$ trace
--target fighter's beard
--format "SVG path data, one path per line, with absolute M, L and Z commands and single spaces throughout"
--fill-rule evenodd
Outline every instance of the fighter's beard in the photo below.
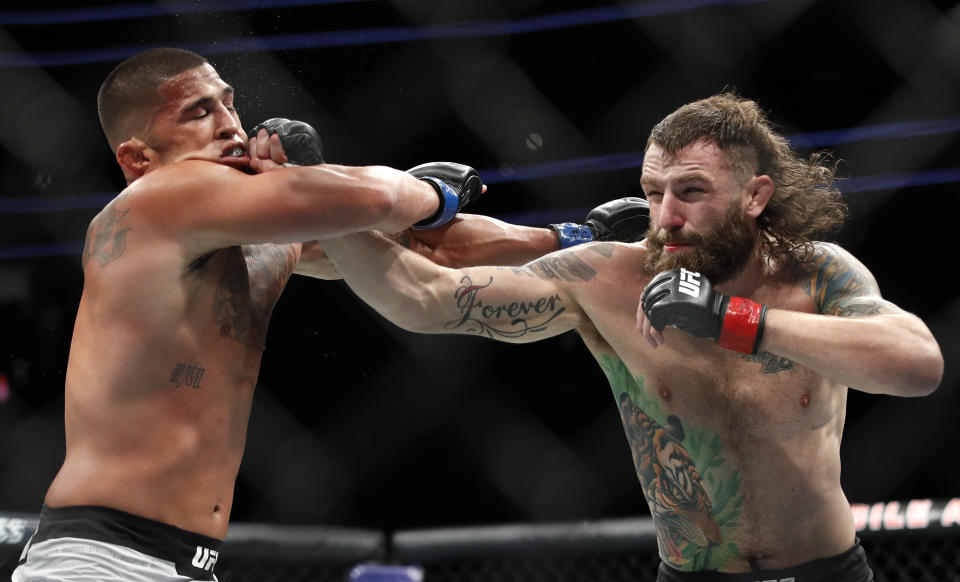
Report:
M 677 233 L 670 233 L 651 224 L 646 235 L 646 244 L 647 252 L 644 259 L 644 267 L 655 273 L 682 267 L 702 274 L 715 284 L 730 280 L 742 271 L 753 252 L 755 240 L 745 220 L 742 208 L 734 202 L 728 209 L 722 221 L 705 233 L 686 233 L 681 236 Z M 680 252 L 666 252 L 663 245 L 670 242 L 692 243 L 690 247 Z

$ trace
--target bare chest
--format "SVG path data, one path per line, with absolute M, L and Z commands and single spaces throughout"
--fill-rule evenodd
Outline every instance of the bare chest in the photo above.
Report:
M 187 308 L 193 321 L 223 338 L 229 339 L 249 348 L 262 349 L 272 311 L 295 265 L 296 257 L 288 245 L 259 245 L 247 247 L 231 247 L 201 258 L 190 269 L 185 277 L 187 281 Z
M 611 361 L 619 361 L 625 372 L 660 413 L 661 420 L 670 414 L 721 435 L 729 435 L 730 440 L 782 436 L 823 425 L 834 417 L 842 403 L 837 397 L 838 391 L 818 374 L 789 360 L 762 350 L 757 355 L 746 355 L 721 348 L 709 339 L 696 338 L 674 328 L 664 329 L 665 345 L 652 347 L 636 329 L 636 313 L 642 285 L 625 286 L 612 287 L 602 300 L 586 307 L 596 334 L 586 333 L 584 338 L 596 355 L 611 351 Z M 780 288 L 765 291 L 758 299 L 771 306 L 809 312 L 814 310 L 813 301 L 800 288 Z M 614 396 L 619 399 L 618 388 L 614 386 Z

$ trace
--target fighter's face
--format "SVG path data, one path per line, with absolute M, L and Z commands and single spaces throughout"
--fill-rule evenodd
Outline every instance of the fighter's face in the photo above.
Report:
M 150 161 L 153 168 L 188 159 L 208 160 L 248 171 L 250 161 L 246 151 L 246 135 L 243 130 L 234 103 L 234 89 L 222 80 L 211 65 L 205 64 L 179 74 L 159 86 L 158 90 L 162 100 L 160 105 L 153 111 L 143 138 L 155 159 Z
M 645 245 L 647 249 L 646 266 L 655 272 L 682 267 L 702 273 L 715 283 L 725 282 L 740 272 L 749 258 L 755 244 L 755 225 L 746 218 L 744 208 L 749 196 L 749 184 L 731 164 L 727 156 L 715 144 L 701 141 L 687 147 L 673 156 L 668 155 L 655 143 L 649 147 L 644 158 L 642 184 L 650 206 L 650 224 Z

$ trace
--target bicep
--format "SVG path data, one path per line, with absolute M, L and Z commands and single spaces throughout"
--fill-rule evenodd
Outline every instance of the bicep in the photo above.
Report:
M 335 167 L 286 168 L 257 175 L 248 175 L 226 166 L 199 162 L 185 162 L 168 168 L 154 179 L 141 178 L 156 195 L 150 197 L 150 211 L 183 238 L 192 240 L 201 247 L 217 248 L 239 244 L 288 243 L 337 236 L 374 226 L 390 211 L 391 199 L 372 169 Z

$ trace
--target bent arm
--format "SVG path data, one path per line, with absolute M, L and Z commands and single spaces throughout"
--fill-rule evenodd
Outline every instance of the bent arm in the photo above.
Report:
M 575 328 L 581 320 L 582 312 L 568 292 L 553 280 L 541 278 L 531 267 L 477 267 L 454 269 L 442 267 L 377 233 L 361 233 L 320 242 L 350 288 L 384 317 L 401 327 L 413 332 L 479 335 L 502 341 L 518 343 L 537 341 Z
M 432 215 L 438 209 L 439 199 L 432 186 L 404 172 L 384 167 L 352 167 L 331 165 L 283 168 L 255 175 L 248 175 L 220 164 L 191 160 L 164 167 L 139 179 L 129 189 L 130 197 L 154 217 L 154 222 L 168 228 L 201 251 L 242 244 L 301 242 L 373 229 L 396 232 Z
M 776 309 L 768 309 L 761 348 L 810 368 L 824 376 L 861 391 L 902 396 L 922 396 L 933 392 L 940 383 L 943 372 L 943 358 L 939 347 L 931 332 L 920 319 L 881 297 L 876 281 L 863 264 L 835 245 L 823 245 L 818 248 L 824 252 L 817 258 L 818 270 L 810 286 L 820 309 L 820 314 L 808 314 Z

